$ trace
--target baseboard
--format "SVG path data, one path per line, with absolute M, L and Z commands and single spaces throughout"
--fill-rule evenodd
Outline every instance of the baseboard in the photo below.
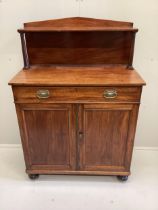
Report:
M 136 150 L 147 150 L 154 151 L 158 151 L 158 147 L 137 147 L 137 146 L 133 148 Z
M 8 148 L 14 148 L 12 149 L 17 148 L 21 148 L 21 144 L 0 144 L 0 150 L 2 148 L 6 149 L 4 148 L 8 149 L 6 148 L 10 149 Z
M 3 148 L 7 148 L 5 149 L 10 148 L 14 148 L 12 149 L 17 148 L 21 148 L 22 147 L 21 144 L 0 144 L 0 149 Z M 135 150 L 147 150 L 154 151 L 158 151 L 158 147 L 139 147 L 135 146 L 134 149 Z

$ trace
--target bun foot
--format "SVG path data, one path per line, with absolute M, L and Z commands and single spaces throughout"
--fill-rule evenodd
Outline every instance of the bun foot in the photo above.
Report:
M 127 181 L 128 180 L 128 176 L 117 176 L 118 179 L 122 181 Z
M 39 175 L 40 174 L 29 174 L 28 176 L 31 180 L 35 180 L 38 179 Z

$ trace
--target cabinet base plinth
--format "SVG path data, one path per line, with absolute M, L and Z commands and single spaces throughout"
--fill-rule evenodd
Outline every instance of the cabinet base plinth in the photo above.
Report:
M 71 170 L 73 171 L 63 170 L 64 171 L 55 170 L 49 169 L 51 170 L 41 169 L 27 169 L 26 172 L 27 173 L 30 175 L 40 175 L 38 174 L 45 175 L 87 175 L 94 176 L 92 175 L 97 176 L 97 175 L 100 176 L 118 176 L 123 177 L 127 176 L 127 178 L 130 174 L 130 172 L 128 171 L 79 171 Z

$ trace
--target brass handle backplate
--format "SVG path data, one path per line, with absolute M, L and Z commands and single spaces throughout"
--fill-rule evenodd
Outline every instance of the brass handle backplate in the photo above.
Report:
M 113 89 L 109 90 L 111 89 L 107 90 L 105 90 L 103 94 L 104 97 L 108 99 L 113 99 L 117 97 L 117 91 Z
M 49 98 L 50 95 L 49 90 L 39 89 L 41 90 L 38 90 L 36 94 L 39 99 L 44 99 Z

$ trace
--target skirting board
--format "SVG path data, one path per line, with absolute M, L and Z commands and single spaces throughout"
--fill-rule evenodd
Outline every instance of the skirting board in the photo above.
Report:
M 0 149 L 6 149 L 4 148 L 8 149 L 10 148 L 13 149 L 20 149 L 21 148 L 21 144 L 0 144 Z M 135 146 L 134 149 L 135 150 L 147 150 L 154 151 L 158 151 L 158 147 L 139 147 Z

